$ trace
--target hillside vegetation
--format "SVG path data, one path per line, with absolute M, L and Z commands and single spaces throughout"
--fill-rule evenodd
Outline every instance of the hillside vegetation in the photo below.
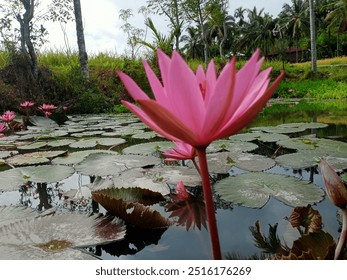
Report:
M 17 110 L 20 102 L 31 99 L 37 103 L 51 103 L 68 106 L 70 113 L 90 113 L 113 112 L 121 111 L 120 100 L 130 98 L 116 74 L 115 70 L 122 70 L 131 76 L 146 92 L 150 93 L 150 88 L 140 59 L 132 60 L 126 57 L 117 57 L 111 54 L 101 53 L 89 58 L 90 80 L 86 83 L 81 76 L 77 53 L 69 56 L 63 53 L 53 52 L 39 55 L 39 82 L 33 85 L 25 74 L 25 61 L 21 61 L 20 55 L 0 52 L 0 110 Z M 280 98 L 304 98 L 327 99 L 340 99 L 347 98 L 347 57 L 338 57 L 318 61 L 318 74 L 313 77 L 310 62 L 293 64 L 276 61 L 266 61 L 262 67 L 273 67 L 272 76 L 274 79 L 284 67 L 286 75 L 273 97 Z M 201 61 L 192 60 L 187 63 L 194 69 L 201 63 Z M 154 58 L 150 63 L 157 73 L 159 72 Z M 239 59 L 236 67 L 240 68 L 245 62 Z M 216 63 L 222 68 L 224 63 L 216 59 Z

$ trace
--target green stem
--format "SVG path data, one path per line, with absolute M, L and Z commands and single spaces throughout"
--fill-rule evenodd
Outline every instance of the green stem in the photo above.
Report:
M 212 194 L 212 190 L 210 180 L 207 162 L 206 155 L 206 148 L 201 149 L 197 149 L 198 156 L 200 169 L 200 175 L 202 179 L 202 184 L 205 202 L 206 209 L 206 213 L 208 224 L 210 239 L 214 259 L 218 260 L 222 259 L 221 251 L 218 232 L 217 224 L 216 220 L 214 203 Z
M 343 249 L 345 248 L 347 236 L 347 208 L 343 208 L 345 209 L 342 209 L 342 217 L 343 219 L 342 224 L 342 228 L 339 240 L 335 251 L 335 255 L 334 259 L 336 260 L 341 258 L 342 257 Z

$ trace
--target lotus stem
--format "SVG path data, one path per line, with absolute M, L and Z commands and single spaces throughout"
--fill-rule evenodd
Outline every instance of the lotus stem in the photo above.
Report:
M 206 207 L 206 213 L 208 224 L 208 228 L 212 250 L 214 260 L 221 260 L 222 258 L 219 238 L 217 225 L 215 211 L 214 203 L 212 194 L 212 190 L 210 180 L 207 162 L 206 153 L 206 147 L 201 149 L 197 149 L 198 156 L 200 169 L 200 175 L 202 179 L 202 185 L 204 196 L 205 203 Z
M 342 228 L 339 240 L 336 248 L 335 253 L 334 259 L 337 260 L 341 258 L 342 256 L 343 250 L 345 246 L 347 237 L 347 208 L 343 208 L 342 211 Z

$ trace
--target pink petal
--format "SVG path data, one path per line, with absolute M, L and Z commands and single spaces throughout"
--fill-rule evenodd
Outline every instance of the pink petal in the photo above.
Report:
M 149 99 L 149 98 L 146 93 L 144 93 L 140 87 L 127 75 L 124 73 L 120 71 L 116 71 L 117 75 L 119 76 L 125 87 L 128 92 L 135 101 L 136 101 L 139 99 Z
M 123 105 L 127 107 L 130 110 L 144 123 L 150 128 L 154 131 L 160 134 L 164 137 L 170 140 L 175 141 L 180 140 L 167 133 L 162 129 L 144 112 L 138 107 L 133 104 L 126 101 L 121 101 Z
M 205 110 L 204 109 L 203 97 L 195 76 L 193 72 L 178 53 L 173 53 L 172 62 L 170 66 L 170 78 L 169 85 L 167 88 L 167 93 L 171 103 L 172 103 L 172 113 L 178 117 L 182 122 L 192 130 L 196 132 L 200 131 L 202 123 L 201 121 L 204 117 Z
M 141 108 L 146 114 L 160 129 L 166 133 L 169 137 L 164 136 L 169 139 L 175 141 L 178 139 L 183 142 L 190 144 L 194 147 L 198 142 L 196 136 L 190 128 L 183 122 L 172 113 L 162 106 L 156 102 L 152 100 L 140 100 L 138 101 L 141 106 Z

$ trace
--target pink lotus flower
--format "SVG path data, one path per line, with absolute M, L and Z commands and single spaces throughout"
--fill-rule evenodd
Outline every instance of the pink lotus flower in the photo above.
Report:
M 34 104 L 34 103 L 29 101 L 25 101 L 25 102 L 20 103 L 20 106 L 24 108 L 28 108 L 33 106 Z
M 122 72 L 117 72 L 127 90 L 140 107 L 125 101 L 121 102 L 126 106 L 153 130 L 170 140 L 189 144 L 195 149 L 199 159 L 199 166 L 206 208 L 206 212 L 213 255 L 214 259 L 221 259 L 221 253 L 213 199 L 206 156 L 206 148 L 212 141 L 230 136 L 236 133 L 250 122 L 263 108 L 284 76 L 283 71 L 269 88 L 271 67 L 261 72 L 260 68 L 264 58 L 259 59 L 259 49 L 254 53 L 250 59 L 240 70 L 236 72 L 236 58 L 226 64 L 218 78 L 214 61 L 209 62 L 206 73 L 200 65 L 195 74 L 178 53 L 174 51 L 171 58 L 158 49 L 158 60 L 161 73 L 161 80 L 158 79 L 153 71 L 144 60 L 144 67 L 155 99 L 150 99 L 130 77 Z
M 275 81 L 272 86 L 268 88 L 271 68 L 265 70 L 259 73 L 263 58 L 258 61 L 259 51 L 258 49 L 245 66 L 237 72 L 235 66 L 235 59 L 226 65 L 217 79 L 215 64 L 212 60 L 205 72 L 201 65 L 195 74 L 178 53 L 174 52 L 171 59 L 159 50 L 158 56 L 163 84 L 159 80 L 145 61 L 144 65 L 155 99 L 150 99 L 136 84 L 131 78 L 122 72 L 117 72 L 132 97 L 140 106 L 140 108 L 126 101 L 121 102 L 126 106 L 153 130 L 167 138 L 174 141 L 178 140 L 196 147 L 207 147 L 212 141 L 233 135 L 250 122 L 266 104 L 282 78 L 283 72 Z
M 0 123 L 0 133 L 4 132 L 6 129 L 6 125 L 4 123 Z
M 16 114 L 12 111 L 8 111 L 10 110 L 6 111 L 5 111 L 3 115 L 0 116 L 0 118 L 3 122 L 8 123 L 12 121 L 16 116 Z
M 169 149 L 162 153 L 164 156 L 166 161 L 174 161 L 179 160 L 194 159 L 197 155 L 197 153 L 195 149 L 190 145 L 182 142 L 174 141 L 176 148 Z
M 57 106 L 50 104 L 43 104 L 37 108 L 41 109 L 39 110 L 45 111 L 49 111 L 53 110 L 57 108 Z

